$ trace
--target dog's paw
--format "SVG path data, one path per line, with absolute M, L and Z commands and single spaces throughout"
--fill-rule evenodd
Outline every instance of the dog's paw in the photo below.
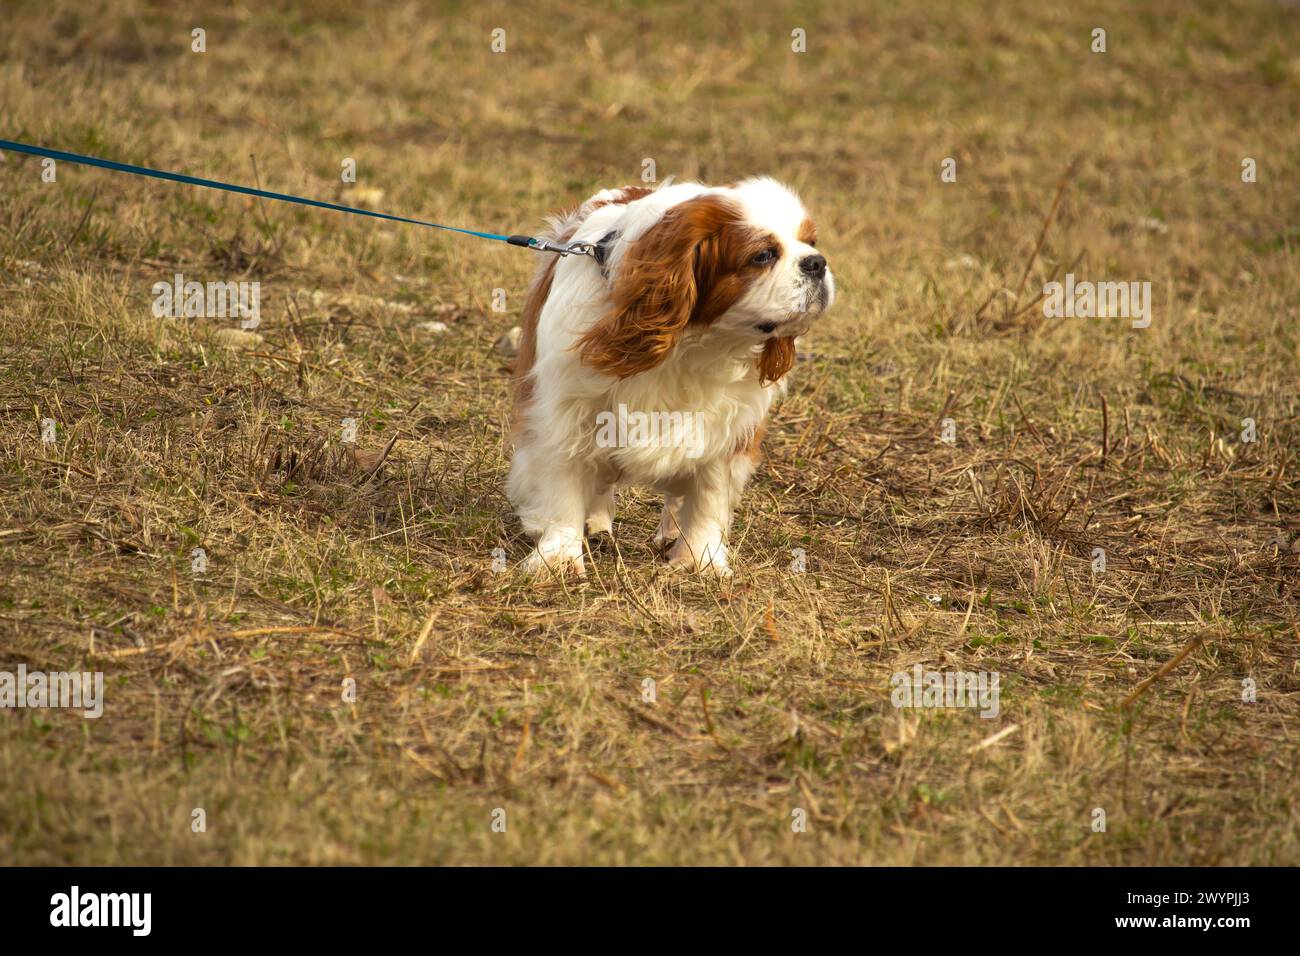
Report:
M 587 548 L 593 553 L 612 553 L 616 551 L 614 534 L 609 530 L 601 530 L 593 531 L 588 529 Z
M 679 539 L 675 529 L 668 531 L 661 527 L 652 540 L 653 546 L 660 551 L 664 551 L 672 545 Z
M 557 532 L 547 532 L 520 566 L 521 572 L 530 577 L 539 577 L 549 574 L 560 576 L 575 574 L 580 577 L 585 575 L 582 537 L 570 529 L 563 529 Z
M 529 577 L 544 577 L 550 574 L 562 577 L 573 574 L 579 577 L 585 577 L 585 563 L 582 554 L 575 555 L 554 553 L 547 554 L 535 548 L 520 564 L 520 572 Z
M 612 522 L 612 517 L 604 513 L 594 513 L 586 518 L 585 525 L 587 537 L 613 537 Z
M 732 575 L 725 543 L 718 539 L 706 540 L 691 547 L 685 538 L 679 538 L 668 553 L 668 559 L 671 566 L 691 568 L 705 575 L 711 575 L 724 578 Z

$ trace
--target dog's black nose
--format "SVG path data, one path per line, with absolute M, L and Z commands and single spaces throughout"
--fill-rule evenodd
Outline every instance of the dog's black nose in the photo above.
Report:
M 805 257 L 799 261 L 799 267 L 801 271 L 815 278 L 821 278 L 826 271 L 826 260 L 821 254 L 814 254 Z

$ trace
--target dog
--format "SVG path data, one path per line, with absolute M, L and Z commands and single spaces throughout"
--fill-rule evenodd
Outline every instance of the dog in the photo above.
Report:
M 591 243 L 593 256 L 544 254 L 526 296 L 515 373 L 512 458 L 506 494 L 535 547 L 522 564 L 524 572 L 584 573 L 584 535 L 611 534 L 616 488 L 620 484 L 648 485 L 666 496 L 654 544 L 667 549 L 669 562 L 724 577 L 732 573 L 726 543 L 734 509 L 759 461 L 767 414 L 795 360 L 795 342 L 834 301 L 834 277 L 816 246 L 816 227 L 794 192 L 771 178 L 754 178 L 718 188 L 692 183 L 602 190 L 573 210 L 550 219 L 547 240 Z

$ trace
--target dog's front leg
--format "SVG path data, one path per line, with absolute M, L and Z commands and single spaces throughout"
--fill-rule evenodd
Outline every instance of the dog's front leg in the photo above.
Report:
M 732 468 L 726 458 L 703 463 L 691 477 L 678 483 L 671 491 L 681 496 L 680 508 L 677 514 L 680 536 L 669 552 L 669 562 L 693 567 L 697 570 L 723 576 L 731 575 L 726 543 L 732 516 L 733 496 Z
M 606 535 L 612 537 L 613 533 L 612 525 L 615 509 L 615 488 L 611 485 L 602 490 L 597 492 L 594 496 L 586 517 L 586 531 L 589 536 Z
M 679 538 L 679 514 L 682 504 L 682 500 L 680 496 L 668 493 L 664 498 L 658 530 L 653 540 L 655 547 L 661 549 L 670 545 Z
M 560 461 L 548 456 L 529 456 L 527 463 L 529 481 L 519 481 L 512 498 L 526 529 L 536 536 L 536 546 L 520 566 L 526 574 L 536 575 L 550 571 L 560 574 L 570 572 L 585 575 L 583 524 L 595 494 L 594 477 L 573 460 Z M 516 460 L 516 467 L 526 466 L 524 462 Z

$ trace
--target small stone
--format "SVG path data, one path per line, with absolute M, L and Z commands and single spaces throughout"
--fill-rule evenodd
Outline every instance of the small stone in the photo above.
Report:
M 377 207 L 383 199 L 385 194 L 381 188 L 358 185 L 354 185 L 343 189 L 341 195 L 343 202 L 350 205 L 372 209 Z
M 376 468 L 384 459 L 384 449 L 362 450 L 352 445 L 348 450 L 349 456 L 356 469 L 362 471 L 370 471 Z
M 522 331 L 521 327 L 516 326 L 497 339 L 493 348 L 500 354 L 507 357 L 515 357 L 518 353 Z
M 1168 226 L 1162 221 L 1153 217 L 1143 217 L 1134 221 L 1134 225 L 1139 229 L 1149 232 L 1163 234 L 1168 233 Z
M 264 342 L 263 336 L 258 333 L 246 330 L 234 328 L 222 328 L 215 331 L 211 337 L 213 342 L 224 347 L 233 349 L 254 347 Z
M 947 260 L 944 265 L 944 269 L 950 272 L 960 270 L 965 270 L 978 269 L 980 266 L 979 260 L 969 254 L 961 254 L 963 255 Z

